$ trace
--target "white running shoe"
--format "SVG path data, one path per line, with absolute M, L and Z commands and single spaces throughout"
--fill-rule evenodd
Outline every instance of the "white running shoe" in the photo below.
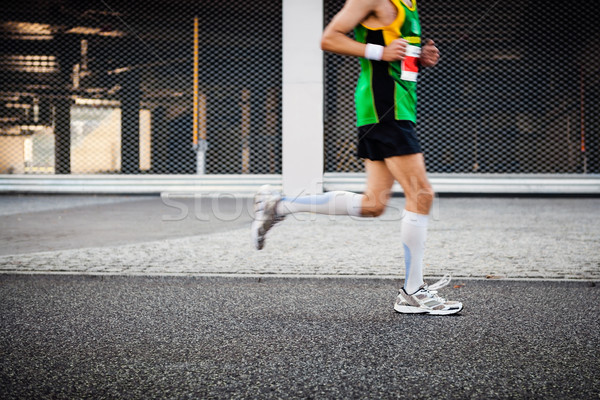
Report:
M 396 312 L 410 314 L 423 313 L 433 315 L 447 315 L 459 313 L 463 308 L 462 303 L 454 301 L 448 301 L 437 295 L 436 291 L 429 290 L 425 283 L 418 291 L 411 295 L 407 294 L 403 287 L 402 290 L 401 288 L 394 305 L 394 308 Z
M 281 195 L 272 191 L 269 185 L 263 185 L 258 191 L 254 197 L 254 220 L 251 229 L 251 234 L 252 240 L 256 249 L 260 250 L 264 247 L 266 234 L 273 226 L 284 219 L 284 216 L 278 216 L 276 211 L 278 202 L 281 200 Z

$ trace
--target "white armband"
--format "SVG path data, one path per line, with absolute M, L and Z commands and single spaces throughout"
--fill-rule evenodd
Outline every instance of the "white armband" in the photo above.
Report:
M 376 60 L 378 61 L 382 59 L 383 54 L 384 50 L 384 46 L 369 43 L 367 44 L 366 45 L 365 54 L 365 58 L 372 60 Z

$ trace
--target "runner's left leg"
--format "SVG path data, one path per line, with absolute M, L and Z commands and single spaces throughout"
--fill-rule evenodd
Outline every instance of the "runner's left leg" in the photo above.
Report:
M 423 259 L 427 234 L 428 216 L 434 197 L 434 192 L 427 178 L 424 158 L 422 153 L 391 157 L 385 160 L 387 166 L 394 177 L 402 186 L 405 196 L 405 209 L 403 213 L 401 239 L 404 246 L 406 275 L 404 286 L 406 293 L 411 294 L 415 293 L 424 285 L 423 274 Z

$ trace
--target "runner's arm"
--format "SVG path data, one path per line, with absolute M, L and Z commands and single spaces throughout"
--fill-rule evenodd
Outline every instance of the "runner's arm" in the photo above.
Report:
M 426 67 L 431 67 L 435 66 L 438 62 L 440 57 L 440 53 L 433 40 L 429 39 L 424 45 L 422 49 L 420 60 L 421 66 Z
M 344 55 L 363 57 L 365 56 L 366 44 L 361 43 L 350 38 L 347 34 L 374 12 L 379 0 L 347 0 L 343 8 L 335 16 L 325 29 L 322 37 L 321 44 L 322 50 Z M 384 61 L 398 61 L 404 59 L 407 42 L 403 39 L 397 39 L 384 48 L 382 59 Z

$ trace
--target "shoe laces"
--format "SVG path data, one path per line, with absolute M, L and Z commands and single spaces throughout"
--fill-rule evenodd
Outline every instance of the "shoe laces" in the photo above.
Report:
M 427 285 L 422 288 L 422 290 L 424 290 L 426 292 L 428 297 L 437 301 L 441 303 L 446 303 L 446 300 L 442 297 L 437 294 L 438 292 L 435 290 L 430 290 L 428 286 Z
M 254 206 L 256 211 L 265 211 L 269 202 L 274 201 L 275 205 L 279 202 L 281 198 L 281 194 L 274 192 L 263 192 L 258 195 L 255 199 Z
M 434 283 L 430 285 L 428 285 L 429 290 L 437 292 L 436 291 L 446 286 L 450 283 L 451 279 L 451 275 L 449 274 L 445 274 L 441 279 Z

